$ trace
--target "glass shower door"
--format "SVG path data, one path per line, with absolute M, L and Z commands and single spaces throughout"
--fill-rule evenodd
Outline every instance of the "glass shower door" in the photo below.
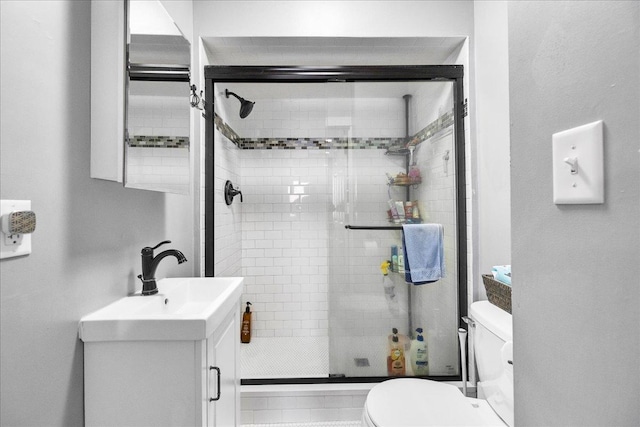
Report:
M 341 123 L 340 133 L 327 126 L 327 138 L 340 143 L 340 149 L 331 151 L 329 172 L 333 188 L 328 261 L 329 345 L 329 376 L 363 378 L 395 375 L 445 377 L 458 375 L 459 363 L 457 331 L 458 319 L 457 235 L 455 149 L 452 82 L 378 82 L 330 83 L 327 99 L 327 123 Z M 443 247 L 446 274 L 444 278 L 432 284 L 416 285 L 406 283 L 403 267 L 402 235 L 401 228 L 404 223 L 422 223 L 441 224 L 444 230 Z M 395 329 L 399 345 L 404 351 L 404 368 L 391 370 L 389 356 Z M 414 370 L 418 346 L 423 360 L 425 342 L 428 370 L 423 362 Z
M 384 80 L 390 69 L 383 66 L 377 73 L 384 81 L 356 81 L 366 70 L 354 70 L 353 78 L 331 83 L 316 78 L 265 81 L 252 75 L 244 79 L 228 79 L 228 74 L 239 70 L 222 68 L 220 81 L 208 80 L 209 99 L 214 99 L 213 119 L 208 132 L 207 183 L 205 218 L 214 220 L 206 228 L 206 274 L 245 277 L 242 301 L 253 303 L 252 342 L 242 346 L 242 383 L 374 381 L 389 377 L 389 337 L 395 328 L 405 351 L 404 375 L 425 374 L 413 371 L 411 342 L 421 327 L 429 363 L 428 377 L 453 380 L 458 373 L 457 331 L 460 312 L 465 313 L 466 274 L 457 261 L 465 256 L 464 223 L 464 175 L 454 166 L 465 159 L 456 147 L 464 144 L 452 129 L 461 129 L 461 120 L 455 120 L 453 109 L 460 115 L 460 85 L 461 73 L 450 81 Z M 441 224 L 444 228 L 445 277 L 433 284 L 407 285 L 401 266 L 402 222 Z M 228 90 L 256 103 L 249 117 L 239 116 L 237 99 L 224 96 Z M 223 188 L 228 180 L 241 189 L 244 199 L 227 206 Z M 422 66 L 419 73 L 442 79 L 437 71 Z M 385 281 L 380 265 L 391 264 Z M 393 216 L 392 205 L 397 213 L 410 211 L 403 219 Z M 307 73 L 308 69 L 296 69 L 295 73 Z

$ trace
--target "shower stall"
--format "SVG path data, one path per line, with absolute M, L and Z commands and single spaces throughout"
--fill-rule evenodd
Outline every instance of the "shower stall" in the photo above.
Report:
M 374 382 L 389 377 L 389 344 L 395 327 L 401 345 L 405 345 L 406 365 L 405 374 L 444 380 L 461 379 L 457 332 L 461 316 L 466 315 L 467 260 L 465 160 L 463 121 L 462 66 L 301 67 L 245 67 L 211 66 L 205 68 L 206 129 L 205 168 L 205 275 L 210 276 L 244 276 L 243 304 L 250 301 L 253 309 L 251 343 L 241 345 L 241 372 L 243 384 L 314 382 Z M 417 285 L 406 282 L 403 270 L 402 225 L 409 223 L 442 224 L 445 276 L 437 282 Z M 428 372 L 413 370 L 411 341 L 416 339 L 420 327 L 428 349 Z M 380 267 L 388 262 L 389 272 L 385 278 Z M 236 198 L 228 195 L 230 186 Z

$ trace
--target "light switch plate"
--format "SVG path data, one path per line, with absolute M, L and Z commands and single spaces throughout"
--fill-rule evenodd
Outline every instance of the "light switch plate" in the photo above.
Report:
M 8 236 L 3 232 L 0 232 L 0 259 L 15 257 L 30 254 L 31 252 L 31 234 L 26 234 L 14 235 L 12 239 L 7 239 Z M 31 200 L 0 200 L 0 217 L 18 211 L 31 211 Z
M 555 204 L 595 204 L 604 203 L 603 139 L 603 123 L 601 120 L 578 127 L 553 134 L 552 138 L 553 160 L 553 196 Z

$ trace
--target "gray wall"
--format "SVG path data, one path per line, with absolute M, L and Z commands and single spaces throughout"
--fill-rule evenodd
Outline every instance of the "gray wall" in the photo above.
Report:
M 193 260 L 193 227 L 191 198 L 122 188 L 119 184 L 89 178 L 90 104 L 90 2 L 2 2 L 1 7 L 1 199 L 30 199 L 38 220 L 31 256 L 0 260 L 0 378 L 0 421 L 1 425 L 74 426 L 83 425 L 83 347 L 77 336 L 77 325 L 80 317 L 140 287 L 136 277 L 140 270 L 140 248 L 167 238 Z M 169 275 L 192 275 L 193 261 L 179 266 L 167 259 L 158 271 L 158 277 Z
M 472 152 L 474 175 L 472 185 L 474 208 L 473 222 L 474 244 L 474 269 L 473 273 L 476 284 L 474 291 L 474 299 L 486 299 L 485 289 L 480 280 L 481 274 L 489 274 L 493 265 L 511 264 L 510 183 L 509 99 L 507 2 L 482 0 L 474 3 L 474 46 L 476 89 L 471 104 L 475 104 L 476 127 L 475 148 Z
M 514 352 L 516 426 L 605 426 L 637 426 L 640 422 L 640 362 L 640 182 L 639 164 L 640 75 L 639 34 L 640 2 L 590 1 L 546 2 L 510 2 L 508 11 L 510 68 L 512 253 L 515 345 Z M 554 205 L 552 201 L 551 134 L 594 121 L 605 120 L 605 203 L 598 205 Z

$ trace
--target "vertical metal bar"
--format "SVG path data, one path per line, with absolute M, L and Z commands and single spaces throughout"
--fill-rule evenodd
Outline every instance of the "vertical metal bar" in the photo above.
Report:
M 467 306 L 468 302 L 467 293 L 467 232 L 466 209 L 466 178 L 464 124 L 464 118 L 463 109 L 464 105 L 463 76 L 461 75 L 454 80 L 454 115 L 455 149 L 456 187 L 456 206 L 458 245 L 458 278 L 459 318 L 467 315 Z M 459 321 L 459 328 L 464 326 Z
M 214 214 L 214 184 L 215 178 L 214 155 L 214 95 L 213 80 L 208 77 L 205 81 L 205 142 L 204 146 L 205 166 L 205 247 L 204 251 L 205 259 L 205 277 L 214 277 L 214 228 L 215 221 Z
M 412 318 L 413 314 L 412 305 L 412 292 L 413 288 L 411 284 L 408 284 L 407 294 L 408 308 L 407 306 L 408 318 L 408 336 L 411 340 L 413 329 L 413 322 Z M 407 94 L 402 97 L 405 101 L 405 139 L 408 144 L 410 135 L 409 119 L 410 107 L 410 100 L 413 95 Z M 410 165 L 410 156 L 407 152 L 405 155 L 405 172 L 408 176 Z M 406 201 L 411 201 L 410 192 L 411 186 L 406 186 Z M 406 258 L 404 263 L 406 266 Z
M 405 142 L 408 143 L 410 136 L 410 120 L 409 116 L 410 112 L 410 101 L 413 95 L 407 94 L 402 97 L 405 101 Z M 405 172 L 408 176 L 410 164 L 410 158 L 408 152 L 405 156 Z M 409 201 L 411 200 L 410 195 L 410 190 L 411 186 L 406 186 L 406 200 Z

